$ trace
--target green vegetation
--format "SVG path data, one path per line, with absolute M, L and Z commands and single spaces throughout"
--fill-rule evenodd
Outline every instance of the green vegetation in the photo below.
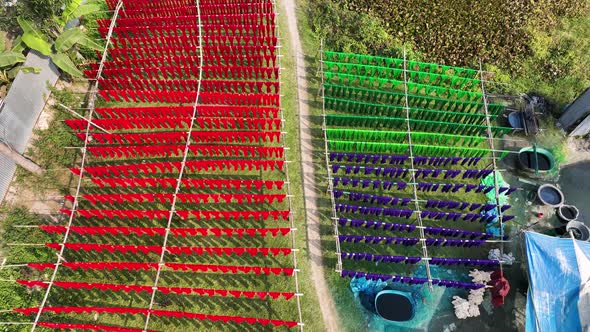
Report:
M 68 182 L 71 176 L 65 169 L 73 166 L 80 151 L 71 148 L 79 145 L 79 141 L 72 133 L 70 129 L 63 121 L 73 116 L 57 105 L 62 104 L 68 107 L 75 108 L 83 107 L 84 103 L 84 95 L 74 93 L 69 89 L 51 88 L 53 100 L 56 102 L 52 105 L 48 105 L 45 112 L 51 112 L 51 119 L 47 125 L 47 129 L 38 129 L 34 130 L 34 137 L 26 154 L 32 157 L 35 162 L 47 171 L 41 177 L 31 173 L 19 167 L 17 170 L 16 179 L 17 183 L 33 190 L 39 194 L 47 193 L 47 191 L 56 189 L 65 194 L 67 191 Z
M 430 61 L 450 65 L 462 65 L 477 68 L 480 59 L 489 71 L 498 73 L 493 79 L 510 84 L 489 86 L 490 91 L 502 93 L 536 93 L 545 97 L 553 106 L 552 111 L 558 114 L 564 105 L 572 101 L 590 82 L 587 72 L 590 67 L 590 47 L 585 38 L 590 30 L 590 5 L 584 0 L 502 1 L 479 0 L 460 3 L 452 2 L 412 1 L 367 1 L 349 0 L 342 2 L 330 0 L 311 1 L 305 8 L 309 23 L 316 38 L 324 38 L 326 49 L 337 51 L 365 53 L 385 56 L 401 56 L 401 45 L 408 45 L 410 59 Z
M 537 146 L 550 151 L 553 155 L 555 162 L 555 167 L 549 172 L 548 176 L 558 176 L 559 174 L 561 164 L 566 161 L 568 152 L 567 141 L 563 136 L 561 130 L 556 127 L 554 123 L 547 121 L 543 121 L 541 126 L 545 129 L 537 135 L 535 139 Z
M 11 244 L 30 244 L 52 242 L 52 237 L 36 228 L 19 228 L 14 226 L 47 224 L 48 221 L 30 213 L 25 208 L 17 207 L 0 209 L 3 217 L 1 230 L 1 260 L 5 260 L 6 265 L 20 264 L 53 260 L 55 256 L 45 248 Z M 41 299 L 41 292 L 32 292 L 27 288 L 13 282 L 2 281 L 0 285 L 0 308 L 4 310 L 12 308 L 35 306 Z M 0 279 L 7 280 L 28 279 L 33 280 L 40 277 L 42 273 L 25 268 L 17 268 L 9 267 L 0 270 Z M 1 312 L 0 321 L 4 322 L 13 321 L 11 322 L 30 321 L 25 316 L 8 312 Z M 0 331 L 5 332 L 23 331 L 31 329 L 26 326 L 21 327 L 5 325 L 0 325 Z
M 87 33 L 81 27 L 70 27 L 66 29 L 66 24 L 74 19 L 100 11 L 104 7 L 100 2 L 92 1 L 82 4 L 80 0 L 57 1 L 51 0 L 31 0 L 27 1 L 19 1 L 16 10 L 5 9 L 8 16 L 13 22 L 17 22 L 22 35 L 16 27 L 9 26 L 3 27 L 14 35 L 10 42 L 13 46 L 9 49 L 6 48 L 7 32 L 0 31 L 0 85 L 9 84 L 19 70 L 35 72 L 35 68 L 25 68 L 17 65 L 25 61 L 24 53 L 31 49 L 50 57 L 53 63 L 65 73 L 73 77 L 83 77 L 82 72 L 77 68 L 77 64 L 85 60 L 83 55 L 93 55 L 92 51 L 103 50 L 103 46 L 94 41 L 97 32 Z
M 49 56 L 54 64 L 64 72 L 74 77 L 82 77 L 83 73 L 77 68 L 74 58 L 80 57 L 77 52 L 78 46 L 99 51 L 103 49 L 103 46 L 95 42 L 92 38 L 88 37 L 81 28 L 76 27 L 64 30 L 64 26 L 58 25 L 53 33 L 44 34 L 41 30 L 37 29 L 33 22 L 25 19 L 19 16 L 17 20 L 23 32 L 21 38 L 23 43 L 31 49 L 35 50 L 44 55 Z M 68 18 L 60 18 L 64 21 Z
M 549 30 L 531 29 L 531 45 L 530 55 L 523 59 L 522 66 L 512 73 L 511 88 L 515 93 L 519 91 L 530 92 L 546 97 L 553 106 L 552 110 L 555 116 L 560 114 L 564 106 L 572 102 L 584 89 L 590 85 L 590 59 L 588 55 L 590 51 L 590 43 L 588 43 L 588 35 L 590 35 L 590 11 L 584 11 L 578 17 L 563 18 L 556 23 L 554 28 Z
M 308 260 L 302 192 L 299 137 L 297 108 L 295 74 L 293 57 L 287 55 L 281 59 L 283 91 L 287 91 L 282 101 L 285 119 L 286 143 L 289 148 L 289 169 L 295 221 L 297 245 L 301 252 L 297 252 L 300 291 L 306 295 L 301 298 L 306 331 L 323 331 L 322 320 L 318 318 L 317 300 L 310 277 L 311 273 Z M 79 88 L 79 84 L 52 91 L 56 106 L 51 106 L 54 117 L 49 125 L 50 129 L 36 132 L 36 137 L 28 153 L 37 162 L 49 170 L 46 176 L 39 178 L 19 172 L 19 181 L 38 190 L 47 187 L 65 186 L 70 173 L 63 168 L 70 167 L 80 150 L 64 149 L 69 146 L 79 146 L 81 141 L 71 134 L 71 130 L 62 122 L 66 118 L 72 118 L 70 114 L 58 108 L 57 104 L 61 103 L 71 108 L 84 107 L 84 95 L 70 92 Z M 280 319 L 295 320 L 297 316 L 295 298 L 288 301 L 249 300 L 215 297 L 201 299 L 193 295 L 157 294 L 156 301 L 163 309 L 234 315 L 269 317 Z M 244 289 L 279 291 L 293 291 L 293 278 L 283 277 L 263 277 L 236 275 L 220 275 L 163 271 L 160 285 L 180 285 L 208 288 Z M 54 306 L 65 302 L 69 305 L 92 305 L 146 307 L 152 295 L 144 292 L 139 294 L 93 290 L 70 290 L 61 292 L 53 290 L 50 298 Z M 101 271 L 75 272 L 61 267 L 57 279 L 87 282 L 106 282 L 120 284 L 133 284 L 152 285 L 155 275 L 155 271 L 127 271 L 113 272 Z M 289 236 L 284 238 L 255 238 L 242 243 L 239 239 L 226 237 L 217 238 L 211 237 L 181 238 L 171 237 L 169 245 L 218 246 L 239 246 L 245 243 L 252 243 L 260 247 L 291 247 Z M 165 331 L 230 330 L 242 329 L 249 331 L 277 330 L 269 327 L 185 321 L 177 326 L 170 320 L 154 317 L 152 328 Z M 132 256 L 120 254 L 75 252 L 68 250 L 68 260 L 157 261 L 159 257 L 153 254 Z M 72 234 L 69 242 L 96 242 L 147 245 L 161 245 L 162 237 L 150 237 L 126 238 L 122 236 L 90 237 Z M 244 257 L 213 257 L 214 264 L 229 264 L 258 265 L 291 266 L 291 257 L 275 257 L 271 263 L 258 257 Z M 172 221 L 178 227 L 245 227 L 243 221 L 176 220 Z M 109 325 L 142 326 L 143 316 L 100 315 L 97 323 Z M 6 304 L 5 308 L 35 306 L 41 293 L 37 290 L 30 302 Z M 93 314 L 61 317 L 63 321 L 93 322 Z M 31 262 L 54 261 L 55 257 L 46 257 L 47 253 L 54 254 L 49 248 L 38 248 L 46 254 L 35 259 L 26 256 Z M 286 222 L 269 221 L 253 227 L 288 227 Z M 141 221 L 141 226 L 162 227 L 163 220 Z M 199 263 L 200 257 L 182 256 L 182 262 Z M 76 225 L 94 225 L 94 220 L 76 219 Z M 284 174 L 276 171 L 266 175 L 276 179 L 284 179 Z M 45 243 L 47 239 L 33 238 L 18 242 Z M 262 176 L 257 171 L 240 176 L 254 179 Z M 281 54 L 293 54 L 288 44 L 282 46 Z M 13 291 L 26 292 L 26 287 L 13 285 Z M 212 174 L 186 174 L 195 178 L 212 176 Z M 109 164 L 113 160 L 101 160 L 93 159 L 93 163 Z M 287 23 L 281 22 L 281 34 L 286 35 Z M 92 193 L 97 188 L 85 185 L 85 193 Z M 26 322 L 31 319 L 20 315 L 10 315 Z M 167 255 L 166 261 L 181 260 L 175 256 Z M 235 177 L 231 172 L 224 173 L 223 177 Z M 82 207 L 90 208 L 89 202 L 82 202 Z M 230 209 L 244 209 L 237 205 L 232 205 Z M 98 101 L 97 105 L 109 106 L 103 101 Z M 56 236 L 55 242 L 61 241 L 61 236 Z M 109 225 L 107 220 L 103 219 L 103 225 Z M 23 247 L 23 250 L 30 251 L 31 247 Z M 24 220 L 21 224 L 34 224 Z M 123 209 L 129 205 L 117 205 Z M 277 209 L 286 208 L 285 203 Z M 212 209 L 223 209 L 217 205 Z M 146 209 L 155 207 L 145 205 Z
M 22 52 L 24 47 L 22 46 L 20 42 L 9 48 L 7 44 L 8 41 L 6 32 L 0 31 L 0 87 L 4 87 L 5 85 L 9 85 L 19 71 L 34 72 L 38 71 L 38 69 L 31 67 L 20 66 L 26 59 Z

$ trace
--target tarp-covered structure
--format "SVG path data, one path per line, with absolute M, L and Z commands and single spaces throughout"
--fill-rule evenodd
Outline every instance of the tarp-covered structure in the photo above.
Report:
M 526 332 L 572 331 L 590 331 L 590 243 L 571 239 L 557 238 L 526 231 L 525 240 L 528 263 L 529 279 L 530 283 L 527 302 Z

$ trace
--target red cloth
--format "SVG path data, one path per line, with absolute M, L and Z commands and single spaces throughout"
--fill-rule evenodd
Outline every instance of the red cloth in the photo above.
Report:
M 491 281 L 487 284 L 493 287 L 491 291 L 492 295 L 492 302 L 495 307 L 501 307 L 504 303 L 504 299 L 508 294 L 510 290 L 510 286 L 508 281 L 503 275 L 502 271 L 498 270 L 491 274 Z
M 128 328 L 124 327 L 110 326 L 94 324 L 78 324 L 66 323 L 44 322 L 39 322 L 38 326 L 55 329 L 66 329 L 71 330 L 69 329 L 82 330 L 100 331 L 121 332 L 142 332 L 142 329 Z M 153 330 L 149 330 L 147 331 L 154 332 Z

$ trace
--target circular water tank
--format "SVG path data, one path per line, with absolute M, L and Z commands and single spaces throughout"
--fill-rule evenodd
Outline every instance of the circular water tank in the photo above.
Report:
M 571 221 L 566 225 L 566 230 L 568 233 L 572 233 L 574 238 L 578 240 L 585 241 L 589 241 L 590 239 L 590 228 L 581 222 L 577 221 Z
M 579 219 L 578 218 L 580 213 L 577 207 L 572 205 L 563 205 L 557 208 L 557 214 L 560 219 L 565 223 Z
M 556 186 L 549 184 L 545 184 L 540 186 L 537 191 L 537 195 L 540 201 L 545 205 L 550 206 L 554 208 L 558 208 L 564 204 L 564 194 Z
M 375 302 L 375 306 L 377 314 L 386 320 L 399 322 L 408 321 L 414 318 L 415 312 L 415 305 L 411 293 L 393 290 L 383 290 L 376 295 Z
M 540 148 L 528 147 L 520 150 L 518 156 L 520 164 L 529 172 L 534 172 L 536 168 L 540 172 L 545 172 L 551 170 L 555 167 L 555 160 L 552 153 L 546 149 Z

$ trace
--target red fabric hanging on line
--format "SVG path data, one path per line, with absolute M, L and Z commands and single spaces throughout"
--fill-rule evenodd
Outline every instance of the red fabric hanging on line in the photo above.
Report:
M 85 330 L 98 331 L 121 332 L 144 332 L 145 330 L 141 329 L 112 326 L 93 324 L 83 324 L 67 323 L 45 322 L 38 322 L 38 326 L 55 329 L 66 329 Z M 156 332 L 153 330 L 146 330 L 149 332 Z
M 188 236 L 204 236 L 213 235 L 217 237 L 224 235 L 230 237 L 236 235 L 241 238 L 245 235 L 253 237 L 261 235 L 263 238 L 269 234 L 274 237 L 279 236 L 285 236 L 290 233 L 290 228 L 171 228 L 170 233 L 175 236 L 187 237 Z M 114 235 L 127 235 L 134 234 L 138 236 L 146 235 L 151 236 L 165 236 L 165 228 L 133 227 L 112 227 L 89 226 L 71 226 L 69 231 L 83 235 L 87 234 L 94 235 L 103 235 L 107 234 Z M 45 225 L 40 225 L 39 228 L 46 232 L 51 234 L 60 233 L 65 233 L 67 228 L 65 226 Z
M 54 281 L 53 285 L 57 287 L 79 289 L 95 289 L 117 291 L 123 291 L 128 293 L 132 291 L 136 292 L 140 292 L 144 291 L 149 293 L 153 290 L 152 286 L 114 284 L 76 282 Z M 248 291 L 237 290 L 215 289 L 210 289 L 187 287 L 166 287 L 158 286 L 157 290 L 163 293 L 190 294 L 197 294 L 201 296 L 220 296 L 225 297 L 229 295 L 239 298 L 244 295 Z M 274 299 L 283 298 L 288 301 L 295 296 L 295 293 L 285 292 L 255 292 L 260 299 L 267 297 Z M 48 288 L 49 282 L 22 280 L 16 280 L 17 283 L 30 287 L 39 287 Z
M 253 93 L 245 94 L 246 93 L 238 94 L 229 93 L 211 92 L 202 92 L 199 94 L 202 104 L 217 104 L 243 106 L 247 105 L 254 106 L 270 106 L 279 107 L 280 103 L 280 96 L 277 94 L 257 94 Z
M 284 194 L 176 194 L 177 199 L 184 203 L 188 202 L 197 204 L 216 203 L 224 203 L 229 204 L 235 202 L 239 204 L 262 204 L 266 203 L 271 204 L 276 203 L 282 203 L 287 196 Z M 171 203 L 174 198 L 174 194 L 161 194 L 142 193 L 138 194 L 86 194 L 81 196 L 95 206 L 98 203 L 107 203 L 111 204 L 122 203 L 139 203 L 150 202 Z M 65 198 L 73 202 L 75 197 L 67 195 Z
M 120 118 L 114 119 L 94 119 L 93 123 L 107 130 L 124 130 L 147 129 L 179 129 L 188 128 L 191 124 L 191 118 L 132 118 L 124 119 Z M 194 124 L 202 128 L 226 129 L 271 131 L 281 129 L 281 119 L 261 119 L 237 118 L 197 117 Z M 85 119 L 68 119 L 64 122 L 73 129 L 77 131 L 86 131 L 88 123 Z M 91 130 L 95 131 L 94 127 L 91 126 Z
M 187 134 L 183 132 L 134 133 L 116 134 L 94 133 L 90 132 L 90 137 L 92 137 L 92 144 L 106 144 L 110 145 L 115 144 L 177 144 L 186 142 Z M 193 141 L 204 143 L 241 143 L 280 142 L 281 134 L 279 131 L 263 131 L 259 132 L 247 131 L 201 131 L 197 132 L 191 132 L 191 137 Z M 79 132 L 75 135 L 83 141 L 87 138 L 85 132 Z M 91 148 L 97 148 L 96 146 Z
M 174 270 L 180 270 L 185 271 L 190 270 L 194 272 L 200 272 L 229 273 L 236 274 L 240 272 L 246 274 L 253 273 L 257 275 L 263 274 L 266 275 L 277 275 L 293 276 L 294 268 L 269 267 L 253 266 L 217 265 L 194 264 L 174 263 L 166 263 L 163 265 Z M 149 270 L 158 268 L 158 263 L 115 262 L 62 262 L 62 266 L 75 270 L 79 268 L 83 270 L 98 270 L 105 269 L 110 270 L 114 269 L 121 270 Z M 51 269 L 55 269 L 55 263 L 30 263 L 26 265 L 37 270 Z
M 169 246 L 165 248 L 169 253 L 174 255 L 189 254 L 194 254 L 201 255 L 206 254 L 219 256 L 224 255 L 230 256 L 234 254 L 240 256 L 246 253 L 251 256 L 255 256 L 259 254 L 266 256 L 270 254 L 274 256 L 280 255 L 287 256 L 292 252 L 292 248 L 248 248 L 240 247 L 236 248 L 228 247 L 223 247 L 217 248 L 211 247 Z M 80 250 L 102 252 L 102 251 L 128 253 L 126 252 L 136 253 L 141 252 L 145 254 L 154 253 L 161 253 L 163 248 L 159 246 L 133 245 L 94 244 L 88 243 L 46 243 L 45 246 L 56 250 L 60 250 L 62 245 L 69 249 L 76 251 Z
M 193 106 L 159 106 L 155 107 L 152 106 L 148 107 L 128 107 L 106 108 L 96 108 L 95 110 L 101 117 L 114 119 L 119 118 L 187 118 L 192 116 L 193 110 Z M 250 118 L 278 118 L 279 108 L 270 107 L 240 106 L 198 105 L 197 110 L 198 114 L 203 117 L 227 117 Z M 194 132 L 197 134 L 207 132 Z
M 257 323 L 263 325 L 284 326 L 291 328 L 297 326 L 298 322 L 291 322 L 287 321 L 258 318 L 235 316 L 230 316 L 214 315 L 195 313 L 177 311 L 153 310 L 136 308 L 108 307 L 70 307 L 66 306 L 60 307 L 46 307 L 40 308 L 24 308 L 12 309 L 16 312 L 27 315 L 35 314 L 40 310 L 43 312 L 49 312 L 57 314 L 66 313 L 75 313 L 79 314 L 96 313 L 122 314 L 145 315 L 149 313 L 159 317 L 182 317 L 192 319 L 218 321 L 226 322 L 231 321 L 237 323 L 241 323 L 245 322 L 249 324 L 253 324 Z
M 123 10 L 120 14 L 120 18 L 118 18 L 117 23 L 124 26 L 163 25 L 179 25 L 190 24 L 198 21 L 198 15 L 196 15 L 196 10 L 186 8 L 177 8 L 162 10 L 139 11 Z M 241 15 L 201 15 L 200 18 L 203 24 L 232 25 L 240 25 L 275 24 L 275 13 L 252 13 Z M 100 19 L 96 21 L 100 27 L 108 27 L 110 23 L 110 19 Z M 130 15 L 137 14 L 143 14 L 144 15 L 151 14 L 155 15 L 157 12 L 159 16 L 141 17 L 135 17 Z M 176 13 L 176 16 L 170 16 L 171 12 Z
M 285 181 L 253 180 L 246 180 L 206 179 L 188 179 L 182 178 L 181 183 L 187 188 L 203 188 L 216 189 L 239 190 L 260 190 L 264 188 L 267 190 L 282 190 Z M 129 187 L 134 188 L 139 187 L 146 188 L 147 186 L 154 187 L 160 186 L 164 188 L 175 188 L 177 179 L 175 178 L 91 178 L 92 182 L 103 188 L 107 185 L 113 188 L 120 187 L 124 188 Z
M 170 157 L 172 156 L 179 157 L 183 155 L 186 148 L 186 145 L 167 145 L 143 146 L 145 145 L 135 146 L 130 145 L 128 146 L 115 146 L 111 147 L 91 146 L 86 149 L 95 157 L 100 158 L 125 158 L 148 157 Z M 189 145 L 188 150 L 193 154 L 198 156 L 225 157 L 266 158 L 284 158 L 284 147 L 247 146 L 225 145 Z
M 209 172 L 226 170 L 241 171 L 247 170 L 249 171 L 256 170 L 271 171 L 275 169 L 283 171 L 284 161 L 280 160 L 207 160 L 205 161 L 189 161 L 185 163 L 186 169 L 193 172 L 198 171 L 200 172 L 205 171 Z M 130 164 L 124 165 L 98 166 L 90 166 L 84 168 L 85 172 L 92 176 L 99 177 L 124 176 L 145 174 L 171 173 L 180 171 L 181 166 L 181 162 L 158 162 L 156 163 Z M 69 168 L 74 174 L 80 175 L 81 171 L 77 168 Z
M 174 212 L 182 219 L 186 219 L 191 215 L 198 219 L 204 219 L 209 220 L 213 219 L 218 220 L 222 219 L 229 220 L 238 220 L 242 219 L 246 220 L 252 218 L 256 220 L 268 220 L 271 216 L 274 221 L 281 219 L 288 221 L 290 211 L 218 211 L 196 210 L 178 210 Z M 170 211 L 166 210 L 112 210 L 90 209 L 77 209 L 76 211 L 80 217 L 91 218 L 96 217 L 101 219 L 106 217 L 110 219 L 116 217 L 123 219 L 137 219 L 146 218 L 151 219 L 168 218 Z M 74 211 L 67 209 L 60 209 L 61 212 L 67 215 L 71 215 Z

